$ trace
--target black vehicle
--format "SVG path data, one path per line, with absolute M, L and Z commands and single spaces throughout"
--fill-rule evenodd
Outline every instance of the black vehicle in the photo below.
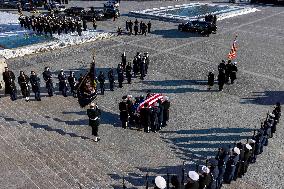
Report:
M 36 10 L 36 6 L 30 4 L 30 3 L 26 3 L 22 6 L 22 10 L 25 11 L 32 11 Z
M 112 6 L 110 7 L 104 7 L 104 17 L 107 18 L 113 18 L 116 14 L 116 17 L 119 17 L 120 15 L 119 9 L 116 8 Z
M 94 17 L 97 20 L 103 20 L 104 18 L 104 13 L 103 9 L 95 9 L 95 7 L 90 7 L 90 10 L 89 10 L 82 12 L 81 17 L 84 20 L 92 21 Z
M 82 7 L 71 7 L 67 9 L 66 8 L 64 12 L 69 16 L 82 16 L 80 15 L 84 12 L 84 8 Z
M 193 32 L 199 33 L 203 35 L 208 35 L 212 33 L 216 33 L 217 29 L 217 26 L 212 23 L 203 21 L 195 20 L 194 21 L 190 21 L 186 23 L 179 24 L 178 29 L 178 30 L 182 31 Z

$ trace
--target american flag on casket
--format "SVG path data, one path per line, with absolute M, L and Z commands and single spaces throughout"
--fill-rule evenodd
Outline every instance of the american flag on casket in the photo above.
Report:
M 161 100 L 163 103 L 164 99 L 164 96 L 162 94 L 154 93 L 149 96 L 151 97 L 149 97 L 144 101 L 141 103 L 140 104 L 137 109 L 137 112 L 140 112 L 140 109 L 143 108 L 145 103 L 148 103 L 148 107 L 153 107 L 158 100 Z

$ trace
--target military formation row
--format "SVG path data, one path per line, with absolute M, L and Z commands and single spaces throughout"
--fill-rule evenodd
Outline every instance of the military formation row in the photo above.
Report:
M 218 78 L 219 91 L 222 91 L 224 86 L 224 84 L 229 84 L 229 80 L 231 84 L 234 84 L 234 82 L 237 78 L 237 73 L 238 69 L 237 66 L 237 62 L 232 63 L 231 60 L 228 60 L 227 65 L 223 59 L 222 61 L 218 66 Z M 211 90 L 212 86 L 213 87 L 215 79 L 214 73 L 213 72 L 209 72 L 208 77 L 208 90 Z
M 238 142 L 240 143 L 235 143 L 233 147 L 229 146 L 224 147 L 220 148 L 216 157 L 206 160 L 205 165 L 196 165 L 196 171 L 189 171 L 187 175 L 188 177 L 188 181 L 184 186 L 185 180 L 185 170 L 183 165 L 181 180 L 177 175 L 173 175 L 170 180 L 168 173 L 167 182 L 162 176 L 158 176 L 151 182 L 149 182 L 147 174 L 146 178 L 146 187 L 147 189 L 152 182 L 154 185 L 154 189 L 200 189 L 220 189 L 224 183 L 229 184 L 234 180 L 235 182 L 238 178 L 242 178 L 247 172 L 249 165 L 255 163 L 258 155 L 259 155 L 263 152 L 264 146 L 268 146 L 268 140 L 273 137 L 273 135 L 276 131 L 276 127 L 279 122 L 281 115 L 281 107 L 280 103 L 276 103 L 276 106 L 272 112 L 267 114 L 265 121 L 261 123 L 261 128 L 254 131 L 254 134 L 252 138 L 248 138 L 246 143 Z
M 69 32 L 73 33 L 77 31 L 78 35 L 81 36 L 82 34 L 82 30 L 86 31 L 87 29 L 87 22 L 86 20 L 82 20 L 78 17 L 79 18 L 73 17 L 67 17 L 65 16 L 52 14 L 48 15 L 42 15 L 42 14 L 38 16 L 37 17 L 33 15 L 31 16 L 21 16 L 19 17 L 20 25 L 26 29 L 31 30 L 31 29 L 39 34 L 44 34 L 42 33 L 49 34 L 51 36 L 56 33 L 59 35 L 62 33 L 68 34 Z M 95 18 L 93 21 L 93 26 L 95 30 L 97 28 L 97 24 Z

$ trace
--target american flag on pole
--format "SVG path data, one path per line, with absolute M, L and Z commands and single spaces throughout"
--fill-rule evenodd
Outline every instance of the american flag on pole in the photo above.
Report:
M 231 60 L 235 58 L 236 58 L 237 48 L 237 43 L 236 45 L 237 39 L 236 41 L 237 37 L 237 35 L 234 40 L 230 51 L 228 55 L 228 59 Z
M 137 109 L 138 113 L 142 107 L 143 108 L 145 103 L 148 103 L 148 107 L 150 107 L 154 106 L 155 103 L 159 100 L 163 101 L 163 96 L 162 94 L 154 93 L 153 93 L 151 97 L 147 98 L 144 102 L 140 103 L 140 104 Z

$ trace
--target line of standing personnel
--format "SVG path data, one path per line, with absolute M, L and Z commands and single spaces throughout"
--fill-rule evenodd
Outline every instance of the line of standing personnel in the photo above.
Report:
M 126 20 L 126 29 L 127 33 L 129 30 L 129 34 L 132 35 L 134 32 L 134 35 L 138 35 L 139 34 L 147 36 L 146 35 L 147 33 L 151 33 L 152 24 L 151 21 L 148 21 L 147 25 L 145 22 L 141 21 L 140 22 L 136 19 L 134 22 L 134 23 L 130 20 Z
M 223 91 L 224 85 L 227 84 L 234 84 L 234 83 L 237 78 L 237 73 L 238 69 L 237 66 L 237 62 L 232 63 L 231 60 L 228 60 L 227 65 L 223 59 L 222 61 L 218 66 L 218 81 L 219 91 Z M 208 90 L 211 90 L 212 86 L 213 87 L 215 79 L 214 73 L 213 72 L 209 72 L 208 77 Z
M 41 88 L 40 83 L 41 82 L 39 77 L 36 73 L 35 71 L 31 71 L 31 75 L 30 76 L 26 75 L 23 71 L 20 71 L 20 74 L 18 78 L 18 83 L 20 87 L 22 95 L 28 103 L 29 100 L 30 102 L 30 92 L 31 88 L 32 90 L 35 94 L 35 100 L 40 101 L 41 101 L 40 92 Z M 74 72 L 70 71 L 70 74 L 68 78 L 67 77 L 63 70 L 62 69 L 58 75 L 59 85 L 59 91 L 61 91 L 63 96 L 67 97 L 68 86 L 67 88 L 68 82 L 71 89 L 71 93 L 72 93 L 74 98 L 76 98 L 77 97 L 76 86 L 78 84 L 77 79 L 75 76 Z M 5 67 L 5 69 L 3 73 L 2 72 L 4 83 L 5 81 L 5 95 L 9 94 L 12 101 L 13 101 L 17 99 L 17 88 L 15 82 L 15 74 L 7 67 Z M 49 97 L 52 97 L 54 93 L 53 80 L 52 72 L 51 72 L 49 67 L 45 67 L 45 69 L 43 73 L 42 74 L 45 84 L 47 91 Z

